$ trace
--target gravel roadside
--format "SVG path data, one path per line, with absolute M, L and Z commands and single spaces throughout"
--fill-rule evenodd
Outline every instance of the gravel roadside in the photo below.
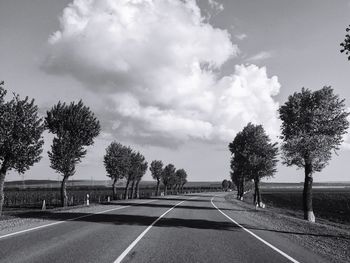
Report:
M 263 227 L 282 232 L 286 232 L 288 233 L 287 237 L 309 249 L 321 255 L 331 262 L 350 262 L 350 226 L 348 225 L 332 223 L 325 220 L 319 220 L 315 223 L 310 223 L 302 219 L 302 215 L 285 209 L 270 207 L 263 209 L 255 209 L 254 205 L 243 202 L 236 199 L 235 194 L 232 193 L 225 196 L 226 200 L 233 203 L 238 206 L 242 207 L 247 216 L 257 224 Z

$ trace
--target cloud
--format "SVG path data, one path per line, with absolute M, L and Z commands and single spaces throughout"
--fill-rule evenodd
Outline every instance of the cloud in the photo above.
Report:
M 148 144 L 174 147 L 189 140 L 201 140 L 209 143 L 224 142 L 231 140 L 235 133 L 250 121 L 263 124 L 270 134 L 275 134 L 278 129 L 277 111 L 278 105 L 272 97 L 278 94 L 280 87 L 277 77 L 269 77 L 264 67 L 237 65 L 229 76 L 218 77 L 222 65 L 238 54 L 239 49 L 231 40 L 230 34 L 225 30 L 215 28 L 205 21 L 195 1 L 165 0 L 125 0 L 121 1 L 103 0 L 76 0 L 65 9 L 60 19 L 60 29 L 49 38 L 50 50 L 43 67 L 50 74 L 68 74 L 79 80 L 88 90 L 96 95 L 96 105 L 99 105 L 98 114 L 103 120 L 104 132 L 119 138 L 125 138 L 141 144 Z
M 245 40 L 243 39 L 247 38 L 247 35 L 243 33 L 241 34 L 236 34 L 235 37 L 240 40 Z
M 222 3 L 218 3 L 220 2 L 216 0 L 208 0 L 209 6 L 213 9 L 218 10 L 216 11 L 220 12 L 224 10 L 224 7 Z
M 272 52 L 263 51 L 258 53 L 257 54 L 250 57 L 245 60 L 249 61 L 253 61 L 254 62 L 264 60 L 272 57 Z

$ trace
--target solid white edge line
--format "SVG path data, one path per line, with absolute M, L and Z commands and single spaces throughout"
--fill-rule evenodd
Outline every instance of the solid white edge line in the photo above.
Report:
M 156 223 L 162 218 L 176 207 L 181 204 L 187 201 L 187 200 L 185 200 L 176 204 L 165 212 L 159 217 L 150 225 L 129 245 L 122 253 L 114 262 L 115 263 L 120 263 L 135 246 Z M 195 199 L 196 197 L 188 199 L 188 200 L 192 199 Z
M 299 263 L 299 261 L 298 261 L 287 254 L 274 246 L 268 242 L 258 236 L 249 230 L 245 228 L 233 219 L 219 209 L 213 202 L 213 201 L 216 196 L 214 196 L 211 198 L 211 202 L 214 207 L 222 214 L 232 222 L 257 239 L 280 254 L 292 262 L 297 263 Z
M 157 201 L 157 199 L 153 200 L 147 201 L 146 202 L 136 203 L 131 203 L 131 204 L 127 206 L 123 206 L 111 209 L 105 210 L 95 213 L 81 216 L 73 218 L 68 219 L 63 221 L 60 221 L 43 225 L 27 229 L 11 233 L 0 236 L 0 240 L 4 238 L 9 237 L 20 234 L 36 230 L 43 228 L 60 224 L 64 223 L 68 221 L 72 221 L 83 218 L 89 217 L 97 214 L 101 214 L 106 213 L 112 211 L 124 209 L 129 207 L 136 206 L 140 204 L 144 204 L 152 202 Z

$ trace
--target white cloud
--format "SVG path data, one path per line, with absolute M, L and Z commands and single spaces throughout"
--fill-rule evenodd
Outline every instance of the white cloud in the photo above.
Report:
M 216 0 L 208 0 L 209 6 L 214 9 L 218 11 L 219 12 L 223 11 L 224 9 L 224 7 L 222 3 L 218 3 L 220 2 Z
M 272 52 L 263 51 L 258 53 L 257 54 L 250 57 L 245 60 L 250 61 L 254 62 L 264 60 L 272 57 Z
M 243 39 L 247 38 L 247 35 L 243 33 L 241 34 L 236 34 L 235 37 L 240 40 L 245 40 Z
M 250 121 L 264 124 L 269 133 L 275 135 L 278 130 L 277 109 L 279 104 L 272 99 L 279 91 L 280 86 L 277 77 L 268 77 L 264 67 L 237 65 L 231 75 L 219 78 L 217 74 L 223 64 L 238 53 L 238 47 L 232 43 L 230 34 L 225 30 L 215 28 L 204 20 L 195 1 L 165 0 L 123 0 L 119 1 L 107 0 L 76 0 L 65 9 L 60 21 L 60 29 L 49 38 L 50 52 L 44 66 L 47 71 L 54 74 L 69 74 L 81 81 L 89 90 L 97 94 L 96 99 L 103 101 L 99 116 L 104 118 L 104 132 L 145 144 L 176 145 L 193 139 L 209 142 L 226 142 L 232 139 L 235 133 Z

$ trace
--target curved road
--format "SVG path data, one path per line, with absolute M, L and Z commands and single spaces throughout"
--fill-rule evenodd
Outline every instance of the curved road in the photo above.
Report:
M 0 236 L 0 262 L 51 262 L 109 262 L 211 262 L 325 262 L 324 259 L 286 238 L 283 234 L 258 227 L 240 212 L 242 208 L 228 202 L 223 198 L 223 194 L 219 193 L 217 197 L 213 194 L 202 194 L 182 196 L 175 196 L 150 200 L 135 200 L 113 203 L 102 208 L 108 212 L 96 214 L 70 213 L 64 212 L 27 214 L 26 217 L 45 218 L 52 220 L 52 225 L 29 231 L 7 236 Z

